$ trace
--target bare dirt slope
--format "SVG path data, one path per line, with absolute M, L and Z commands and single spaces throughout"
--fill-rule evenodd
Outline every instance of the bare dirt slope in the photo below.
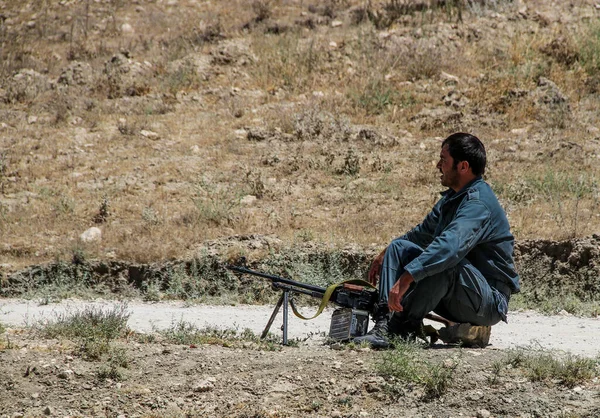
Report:
M 329 242 L 337 246 L 352 243 L 382 246 L 421 220 L 441 191 L 435 167 L 440 139 L 457 130 L 476 133 L 486 145 L 490 164 L 485 176 L 500 197 L 517 239 L 563 239 L 586 236 L 598 230 L 599 121 L 597 111 L 600 71 L 597 47 L 597 9 L 593 1 L 426 0 L 232 1 L 160 0 L 112 1 L 70 0 L 62 1 L 0 1 L 0 214 L 2 270 L 11 272 L 36 263 L 86 256 L 99 259 L 151 262 L 175 258 L 207 240 L 235 234 L 273 234 L 288 242 Z M 80 235 L 91 227 L 99 228 L 101 234 Z

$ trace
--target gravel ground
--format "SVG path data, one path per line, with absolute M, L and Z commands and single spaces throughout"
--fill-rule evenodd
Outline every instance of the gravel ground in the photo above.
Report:
M 492 349 L 504 349 L 535 345 L 541 348 L 567 351 L 575 354 L 594 357 L 600 354 L 600 318 L 580 318 L 568 314 L 549 316 L 530 311 L 510 312 L 508 324 L 501 323 L 493 327 L 490 341 Z M 183 320 L 194 324 L 200 327 L 211 326 L 222 328 L 248 328 L 258 334 L 263 330 L 273 310 L 273 306 L 251 306 L 247 305 L 229 306 L 197 305 L 192 307 L 181 302 L 148 303 L 140 301 L 130 301 L 126 304 L 131 315 L 128 324 L 131 329 L 144 332 L 167 328 L 173 323 Z M 8 326 L 21 327 L 52 316 L 69 309 L 77 309 L 92 304 L 103 306 L 111 306 L 116 302 L 110 301 L 95 301 L 65 300 L 59 303 L 42 305 L 35 301 L 12 299 L 1 299 L 0 304 L 0 321 Z M 298 338 L 318 342 L 329 329 L 329 322 L 332 310 L 328 309 L 321 315 L 313 320 L 306 321 L 296 318 L 290 310 L 288 332 L 289 338 Z M 280 334 L 279 328 L 283 322 L 281 309 L 271 328 L 271 332 Z M 311 312 L 311 308 L 304 308 L 306 314 Z

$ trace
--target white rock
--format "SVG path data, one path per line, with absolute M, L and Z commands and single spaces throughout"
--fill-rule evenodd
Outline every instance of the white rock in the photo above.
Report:
M 125 23 L 121 25 L 121 32 L 124 33 L 130 34 L 134 32 L 134 30 L 132 26 L 128 23 Z
M 559 313 L 558 311 L 558 315 L 563 316 L 570 316 L 571 314 L 567 311 L 563 309 Z
M 481 409 L 477 411 L 477 417 L 480 418 L 488 418 L 491 416 L 491 412 L 485 409 Z
M 28 125 L 29 124 L 33 124 L 37 122 L 38 118 L 39 117 L 35 116 L 32 115 L 27 118 Z
M 522 135 L 526 134 L 529 130 L 529 127 L 525 127 L 523 128 L 516 128 L 511 130 L 511 133 L 517 135 Z
M 193 390 L 195 392 L 207 392 L 213 389 L 214 387 L 213 383 L 209 382 L 208 380 L 204 380 L 199 382 L 194 385 Z
M 338 20 L 335 20 L 331 22 L 331 27 L 337 27 L 342 26 L 343 22 Z
M 102 232 L 98 227 L 92 227 L 83 232 L 80 236 L 80 240 L 87 243 L 100 241 L 101 240 Z
M 158 139 L 159 137 L 160 136 L 156 133 L 152 131 L 146 130 L 141 130 L 140 133 L 143 136 L 149 139 Z
M 253 205 L 254 203 L 257 199 L 257 197 L 253 195 L 247 195 L 243 197 L 242 197 L 240 201 L 241 204 L 249 206 Z

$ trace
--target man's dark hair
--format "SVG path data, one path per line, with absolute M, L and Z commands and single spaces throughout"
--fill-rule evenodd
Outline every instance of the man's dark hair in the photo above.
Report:
M 473 174 L 477 176 L 483 175 L 485 171 L 486 161 L 486 152 L 483 144 L 476 136 L 466 133 L 454 133 L 448 137 L 443 141 L 442 146 L 448 145 L 448 151 L 454 162 L 454 168 L 457 167 L 458 162 L 467 161 L 472 170 Z

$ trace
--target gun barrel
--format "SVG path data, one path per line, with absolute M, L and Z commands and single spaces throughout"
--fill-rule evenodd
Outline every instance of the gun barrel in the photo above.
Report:
M 233 271 L 241 273 L 253 275 L 260 277 L 266 278 L 270 280 L 275 283 L 282 283 L 304 289 L 319 293 L 321 295 L 325 293 L 326 289 L 322 287 L 317 286 L 303 283 L 287 279 L 281 277 L 260 272 L 248 269 L 244 267 L 229 265 L 228 264 L 227 268 Z

